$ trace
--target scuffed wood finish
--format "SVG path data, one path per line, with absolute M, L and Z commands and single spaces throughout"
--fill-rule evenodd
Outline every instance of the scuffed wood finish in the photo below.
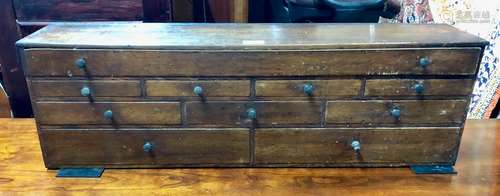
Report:
M 361 85 L 361 80 L 257 80 L 255 86 L 256 96 L 283 97 L 318 97 L 341 96 L 354 96 L 358 95 Z M 313 94 L 309 95 L 304 92 L 303 88 L 305 84 L 309 84 L 313 85 L 314 89 Z
M 42 130 L 41 136 L 45 142 L 53 144 L 44 148 L 46 164 L 47 168 L 56 168 L 72 166 L 90 166 L 123 167 L 127 166 L 156 167 L 172 165 L 200 166 L 214 164 L 244 164 L 249 162 L 249 130 L 241 129 L 161 129 L 159 130 Z M 144 152 L 143 145 L 149 141 L 153 146 L 152 152 Z
M 467 100 L 405 100 L 383 101 L 375 100 L 373 101 L 328 101 L 326 112 L 326 123 L 340 123 L 355 124 L 359 123 L 370 126 L 377 126 L 380 124 L 391 124 L 395 125 L 400 124 L 460 124 L 464 121 L 465 109 L 467 105 Z M 392 116 L 391 117 L 390 110 L 395 107 L 399 108 L 401 112 L 401 115 L 399 119 Z
M 83 1 L 53 0 L 46 0 L 42 1 L 34 0 L 13 0 L 18 20 L 23 22 L 30 21 L 40 22 L 41 21 L 93 21 L 116 20 L 121 20 L 125 21 L 130 20 L 134 20 L 138 21 L 142 20 L 143 14 L 142 0 L 87 0 Z
M 186 103 L 186 113 L 188 125 L 219 126 L 250 126 L 254 125 L 259 126 L 288 125 L 296 125 L 319 124 L 321 121 L 321 117 L 320 102 L 295 101 L 291 102 L 275 102 L 271 101 L 267 102 L 231 102 L 190 102 Z M 257 120 L 248 119 L 246 111 L 250 108 L 254 108 L 257 113 Z
M 375 80 L 367 80 L 366 83 L 365 96 L 437 96 L 441 95 L 448 96 L 467 96 L 472 93 L 472 88 L 474 84 L 474 80 L 468 79 L 458 80 L 460 79 L 431 79 L 427 80 L 423 79 L 383 79 L 379 80 L 373 79 Z M 414 87 L 417 84 L 423 84 L 425 89 L 422 94 L 417 94 Z
M 391 163 L 404 165 L 417 164 L 428 164 L 453 162 L 453 154 L 459 134 L 459 127 L 453 128 L 400 128 L 386 129 L 382 128 L 366 129 L 303 129 L 298 128 L 278 129 L 257 129 L 255 136 L 255 154 L 256 164 L 264 166 L 268 164 L 319 164 L 324 166 L 338 164 L 364 164 Z M 351 146 L 351 141 L 358 140 L 361 144 L 361 149 L 358 155 Z
M 250 80 L 194 80 L 190 81 L 168 80 L 146 80 L 146 96 L 157 96 L 176 97 L 180 96 L 189 97 L 198 96 L 192 91 L 195 86 L 201 86 L 203 90 L 203 97 L 243 97 L 250 96 Z
M 480 53 L 480 48 L 466 48 L 462 49 L 450 48 L 442 49 L 422 48 L 424 49 L 366 50 L 315 50 L 279 51 L 195 51 L 135 50 L 105 50 L 27 49 L 26 54 L 28 68 L 24 71 L 31 76 L 66 76 L 69 72 L 76 76 L 83 76 L 87 75 L 94 76 L 317 76 L 340 75 L 424 75 L 428 74 L 443 75 L 471 75 L 475 73 Z M 87 62 L 87 68 L 82 70 L 75 66 L 73 62 L 79 58 L 84 58 Z M 424 69 L 418 63 L 420 57 L 427 57 L 433 62 Z
M 106 170 L 104 174 L 99 180 L 65 179 L 55 178 L 57 170 L 48 170 L 44 167 L 34 119 L 0 119 L 0 168 L 1 180 L 0 193 L 6 195 L 23 195 L 27 194 L 44 195 L 64 195 L 69 193 L 84 195 L 139 195 L 143 194 L 156 195 L 279 195 L 287 196 L 292 195 L 416 195 L 499 195 L 500 191 L 499 176 L 500 165 L 500 120 L 468 120 L 465 124 L 458 161 L 455 167 L 459 175 L 415 175 L 407 168 L 371 168 L 367 169 L 353 168 L 240 168 L 225 169 L 215 168 L 177 169 L 114 169 Z
M 96 102 L 92 103 L 86 102 L 37 102 L 36 104 L 37 116 L 38 122 L 42 124 L 57 125 L 71 125 L 94 124 L 114 125 L 127 124 L 137 124 L 146 125 L 150 124 L 159 125 L 165 125 L 180 124 L 180 104 L 177 102 Z M 103 115 L 106 110 L 112 110 L 113 114 L 113 120 L 108 119 Z
M 91 97 L 137 97 L 141 96 L 141 88 L 139 80 L 90 80 L 92 81 L 84 80 L 31 80 L 31 91 L 35 97 L 82 97 L 80 90 L 85 86 L 91 89 Z
M 177 24 L 173 23 L 165 24 L 108 24 L 108 25 L 85 23 L 84 25 L 78 24 L 54 24 L 47 27 L 37 33 L 18 42 L 19 46 L 29 48 L 33 47 L 54 48 L 101 48 L 124 49 L 134 48 L 149 49 L 249 49 L 341 49 L 354 48 L 358 49 L 375 48 L 436 47 L 482 47 L 486 45 L 487 41 L 478 37 L 459 30 L 449 25 L 441 24 L 342 24 L 323 23 L 297 24 L 208 24 L 199 23 Z M 148 35 L 148 38 L 137 38 L 137 35 Z M 396 58 L 399 56 L 392 56 L 390 58 Z

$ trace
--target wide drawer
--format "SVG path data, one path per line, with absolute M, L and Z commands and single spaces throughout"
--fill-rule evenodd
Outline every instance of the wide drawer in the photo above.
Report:
M 333 129 L 325 128 L 309 129 L 297 128 L 275 129 L 257 129 L 255 135 L 255 160 L 257 165 L 262 164 L 315 164 L 327 166 L 329 164 L 335 164 L 339 165 L 343 164 L 356 163 L 368 165 L 374 165 L 382 163 L 393 163 L 397 165 L 443 163 L 451 164 L 454 160 L 454 156 L 458 146 L 459 132 L 459 127 L 447 128 L 385 128 L 363 129 Z M 357 141 L 359 150 L 353 149 Z
M 380 124 L 458 124 L 464 122 L 467 103 L 466 100 L 408 100 L 386 101 L 378 100 L 360 101 L 328 101 L 326 112 L 326 123 L 332 123 L 363 124 L 371 126 L 377 126 Z
M 37 119 L 40 124 L 57 125 L 70 125 L 93 124 L 102 124 L 109 125 L 124 124 L 157 125 L 180 124 L 181 121 L 180 106 L 179 102 L 92 102 L 50 102 L 36 102 L 36 115 Z
M 340 75 L 402 75 L 406 74 L 417 75 L 429 74 L 434 75 L 474 75 L 481 50 L 481 48 L 425 48 L 423 49 L 381 49 L 359 50 L 298 50 L 238 51 L 201 51 L 134 50 L 46 49 L 25 49 L 27 63 L 26 74 L 30 76 L 65 76 L 69 73 L 76 76 L 216 76 L 317 76 Z M 76 66 L 75 61 L 81 68 Z
M 207 102 L 186 102 L 186 117 L 188 125 L 217 126 L 243 126 L 245 127 L 255 125 L 262 126 L 285 125 L 301 125 L 314 124 L 318 125 L 321 121 L 321 106 L 320 102 L 312 101 L 290 101 L 288 102 L 268 101 L 246 102 L 242 101 L 222 102 L 211 101 Z M 253 114 L 249 114 L 249 111 L 253 111 Z
M 185 96 L 217 97 L 241 97 L 250 96 L 250 80 L 200 80 L 190 81 L 168 80 L 146 80 L 146 96 L 164 96 L 168 97 Z
M 249 162 L 249 131 L 245 129 L 162 129 L 142 130 L 41 130 L 41 137 L 45 163 L 48 168 L 55 168 L 67 166 L 94 166 L 117 167 L 137 166 L 141 167 L 178 166 L 214 166 L 230 164 L 245 164 Z
M 85 80 L 31 80 L 31 93 L 37 97 L 82 97 L 86 96 L 95 97 L 137 97 L 141 96 L 141 89 L 139 80 L 93 80 L 89 81 Z M 84 88 L 88 89 L 88 95 L 82 93 Z
M 475 80 L 465 79 L 428 79 L 424 80 L 406 79 L 391 79 L 387 80 L 381 79 L 375 79 L 371 80 L 367 80 L 365 87 L 365 96 L 438 96 L 442 95 L 451 96 L 466 96 L 472 93 L 473 85 Z
M 361 84 L 361 80 L 256 80 L 255 91 L 256 96 L 283 97 L 318 97 L 341 96 L 355 96 L 359 95 Z

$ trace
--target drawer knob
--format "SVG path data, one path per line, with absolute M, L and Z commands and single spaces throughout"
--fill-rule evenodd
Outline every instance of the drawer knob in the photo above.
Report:
M 314 90 L 314 86 L 313 85 L 308 83 L 309 84 L 304 84 L 303 87 L 303 92 L 308 95 L 312 95 Z
M 431 64 L 431 60 L 427 57 L 421 57 L 419 60 L 419 64 L 422 68 L 426 68 L 427 66 Z
M 106 110 L 103 114 L 105 118 L 110 119 L 114 118 L 113 117 L 113 113 L 112 110 Z
M 151 152 L 153 151 L 153 147 L 154 147 L 152 143 L 148 142 L 146 142 L 143 146 L 144 153 L 145 152 Z
M 248 118 L 251 119 L 256 119 L 257 117 L 257 113 L 255 109 L 253 108 L 249 108 L 246 112 Z
M 359 141 L 355 140 L 353 142 L 352 140 L 351 147 L 354 149 L 352 150 L 359 151 L 361 149 L 361 145 Z
M 414 85 L 415 92 L 418 94 L 422 94 L 424 92 L 425 88 L 423 83 L 418 83 Z
M 86 86 L 82 87 L 80 91 L 81 95 L 85 97 L 89 97 L 91 93 L 90 90 L 90 88 Z
M 398 108 L 392 108 L 390 111 L 391 116 L 396 117 L 394 118 L 399 118 L 401 114 L 401 110 Z
M 193 93 L 199 96 L 202 96 L 203 94 L 203 88 L 200 86 L 195 86 L 193 89 Z
M 86 67 L 86 60 L 84 58 L 80 58 L 75 61 L 75 65 L 80 69 L 85 69 Z

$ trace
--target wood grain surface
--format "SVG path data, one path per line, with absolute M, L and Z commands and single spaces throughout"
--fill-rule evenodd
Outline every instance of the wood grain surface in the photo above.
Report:
M 391 75 L 474 75 L 476 70 L 481 48 L 433 48 L 407 49 L 327 50 L 273 50 L 269 51 L 263 50 L 254 51 L 236 50 L 205 50 L 170 51 L 166 50 L 122 50 L 114 49 L 104 50 L 72 49 L 25 49 L 27 65 L 25 72 L 30 76 L 67 76 L 69 72 L 74 76 L 201 76 L 300 76 Z M 427 57 L 433 62 L 425 68 L 419 66 L 418 62 L 421 57 Z M 88 64 L 84 70 L 80 69 L 73 63 L 80 58 L 84 58 Z
M 186 81 L 172 80 L 146 80 L 146 95 L 154 97 L 158 96 L 165 97 L 178 97 L 182 96 L 187 97 L 194 97 L 198 96 L 193 91 L 194 86 L 200 86 L 203 90 L 202 97 L 245 97 L 250 96 L 250 80 L 190 80 Z
M 255 92 L 256 96 L 281 97 L 319 97 L 342 96 L 354 96 L 358 95 L 361 87 L 361 80 L 351 80 L 347 79 L 345 80 L 257 80 L 255 86 Z M 313 85 L 314 89 L 311 95 L 305 94 L 303 88 L 305 84 Z
M 31 80 L 31 92 L 34 94 L 31 96 L 42 97 L 82 97 L 80 89 L 87 86 L 90 89 L 91 97 L 137 97 L 141 96 L 141 88 L 139 80 L 70 80 Z
M 432 79 L 426 80 L 422 79 L 418 80 L 414 79 L 393 79 L 379 80 L 375 79 L 373 80 L 367 80 L 365 88 L 365 96 L 436 96 L 440 95 L 455 96 L 468 96 L 472 91 L 474 83 L 474 80 L 466 79 L 462 80 L 454 79 Z M 424 86 L 424 90 L 421 94 L 416 93 L 415 88 L 415 84 L 420 84 Z
M 415 175 L 407 168 L 275 168 L 268 169 L 258 168 L 223 169 L 114 169 L 106 170 L 101 179 L 67 179 L 55 178 L 56 170 L 47 170 L 43 164 L 42 157 L 34 120 L 30 119 L 0 119 L 0 195 L 111 195 L 211 195 L 330 195 L 334 194 L 347 195 L 445 195 L 500 195 L 499 176 L 498 171 L 500 167 L 500 120 L 467 120 L 456 167 L 458 174 L 454 175 Z

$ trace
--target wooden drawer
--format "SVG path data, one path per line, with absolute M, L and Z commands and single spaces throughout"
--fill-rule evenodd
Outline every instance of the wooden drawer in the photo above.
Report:
M 321 121 L 321 111 L 320 102 L 297 101 L 285 102 L 266 101 L 250 102 L 243 102 L 236 101 L 232 102 L 190 102 L 186 103 L 187 121 L 188 125 L 219 126 L 250 126 L 254 124 L 261 126 L 286 125 L 309 124 L 319 124 Z M 256 110 L 256 119 L 254 120 L 248 116 L 248 110 L 252 108 Z
M 361 84 L 361 80 L 257 80 L 255 86 L 256 96 L 283 97 L 318 97 L 341 96 L 354 96 L 359 95 Z
M 255 136 L 255 161 L 257 165 L 262 164 L 317 164 L 327 166 L 330 164 L 343 164 L 356 163 L 369 165 L 373 165 L 383 163 L 394 163 L 400 165 L 408 165 L 414 163 L 444 163 L 451 164 L 454 160 L 454 151 L 458 147 L 459 131 L 459 127 L 447 128 L 420 128 L 385 128 L 363 129 L 331 129 L 327 128 L 307 129 L 296 128 L 278 129 L 257 129 Z M 353 141 L 358 141 L 360 145 L 359 155 L 351 145 Z
M 141 130 L 41 130 L 41 140 L 47 145 L 43 148 L 46 167 L 55 168 L 67 166 L 94 166 L 117 167 L 138 166 L 142 167 L 179 166 L 212 166 L 238 164 L 245 164 L 249 162 L 249 131 L 245 129 L 163 129 Z
M 96 102 L 92 103 L 86 102 L 36 102 L 36 115 L 38 122 L 42 124 L 55 125 L 106 124 L 110 125 L 115 124 L 129 124 L 146 125 L 150 124 L 155 125 L 180 124 L 180 104 L 177 102 Z M 111 111 L 111 118 L 109 118 L 109 111 Z
M 146 92 L 147 96 L 165 96 L 169 97 L 184 96 L 200 96 L 196 94 L 194 88 L 199 86 L 202 90 L 201 96 L 207 97 L 241 97 L 250 96 L 250 80 L 204 80 L 190 81 L 168 80 L 146 80 Z
M 474 83 L 474 80 L 466 79 L 435 79 L 421 80 L 399 79 L 381 80 L 378 79 L 374 80 L 366 80 L 365 96 L 437 96 L 441 95 L 454 96 L 466 96 L 471 95 Z
M 371 126 L 376 126 L 380 124 L 458 124 L 463 122 L 465 118 L 465 112 L 467 104 L 466 100 L 409 100 L 387 101 L 376 100 L 370 101 L 363 101 L 327 101 L 326 123 L 342 123 L 355 124 L 359 123 Z M 394 109 L 399 109 L 399 117 L 390 111 Z
M 94 80 L 90 81 L 82 80 L 31 80 L 31 93 L 37 97 L 83 97 L 82 92 L 82 88 L 87 87 L 90 91 L 90 97 L 137 97 L 141 96 L 141 89 L 139 80 Z
M 182 76 L 317 76 L 340 75 L 403 75 L 407 74 L 416 75 L 430 74 L 435 75 L 474 75 L 481 50 L 481 48 L 442 48 L 440 49 L 412 49 L 324 50 L 244 51 L 198 51 L 136 50 L 111 50 L 101 49 L 97 50 L 83 49 L 26 49 L 27 75 L 32 76 L 64 76 L 70 73 L 77 76 Z M 81 69 L 75 66 L 75 61 L 80 58 L 85 59 L 86 65 L 85 69 Z M 430 64 L 426 66 L 419 66 L 420 58 L 427 58 Z

